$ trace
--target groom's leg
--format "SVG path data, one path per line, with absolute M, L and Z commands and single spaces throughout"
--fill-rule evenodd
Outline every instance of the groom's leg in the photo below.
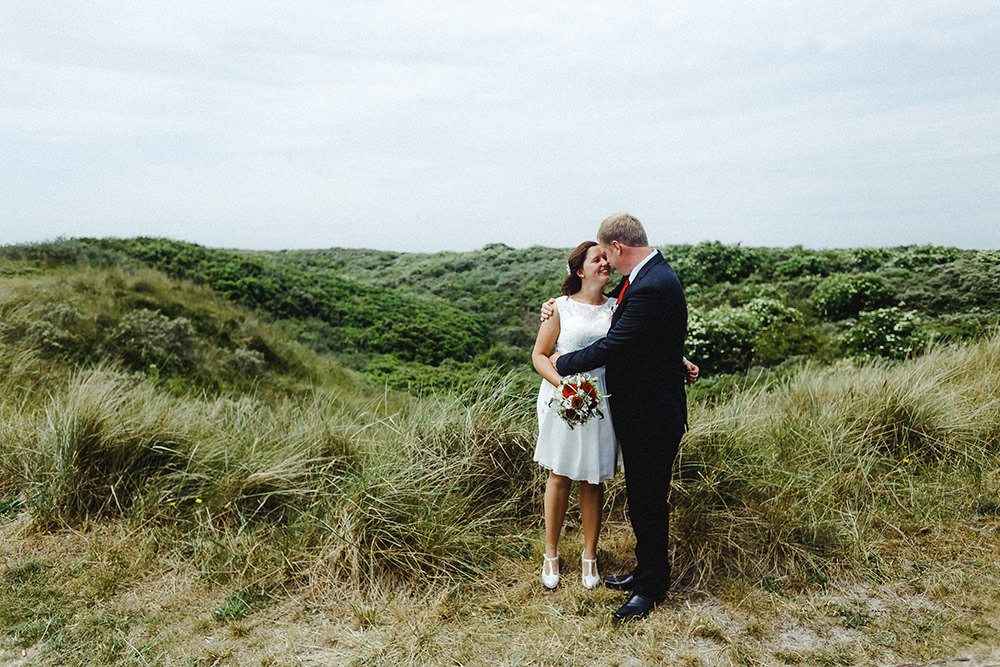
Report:
M 677 444 L 648 440 L 621 444 L 625 462 L 626 490 L 630 518 L 636 540 L 636 563 L 634 592 L 657 599 L 664 595 L 670 583 L 669 540 L 669 511 L 668 498 L 673 460 L 677 450 Z

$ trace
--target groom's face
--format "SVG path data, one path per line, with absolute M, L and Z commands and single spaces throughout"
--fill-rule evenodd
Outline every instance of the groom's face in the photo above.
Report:
M 613 242 L 607 245 L 603 243 L 599 244 L 610 264 L 622 275 L 627 275 L 627 272 L 624 272 L 620 264 L 622 257 L 619 244 Z

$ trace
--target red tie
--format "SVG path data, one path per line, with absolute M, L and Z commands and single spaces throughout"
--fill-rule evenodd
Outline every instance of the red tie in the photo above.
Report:
M 623 286 L 617 298 L 616 305 L 620 304 L 624 294 L 629 285 L 629 278 L 627 277 Z

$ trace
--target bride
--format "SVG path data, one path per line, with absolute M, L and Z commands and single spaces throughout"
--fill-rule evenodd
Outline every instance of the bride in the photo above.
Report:
M 579 499 L 585 546 L 581 555 L 582 581 L 585 588 L 594 588 L 599 582 L 596 548 L 601 525 L 603 482 L 614 475 L 617 456 L 617 447 L 607 400 L 603 399 L 600 409 L 603 416 L 571 429 L 548 403 L 562 379 L 548 359 L 554 349 L 563 353 L 582 348 L 607 335 L 615 303 L 602 293 L 610 275 L 610 264 L 600 245 L 588 240 L 573 250 L 568 261 L 568 275 L 562 286 L 562 296 L 555 300 L 552 315 L 541 323 L 532 354 L 533 366 L 543 378 L 537 401 L 539 435 L 533 459 L 549 471 L 544 498 L 544 510 L 546 545 L 541 577 L 544 586 L 550 589 L 557 587 L 559 579 L 558 543 L 567 508 L 572 482 L 579 481 Z M 590 371 L 605 394 L 604 367 Z

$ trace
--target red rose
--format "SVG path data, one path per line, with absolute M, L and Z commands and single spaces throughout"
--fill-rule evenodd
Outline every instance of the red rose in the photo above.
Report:
M 576 391 L 576 385 L 572 384 L 566 384 L 563 388 L 563 396 L 568 397 L 572 396 Z
M 596 393 L 596 391 L 592 384 L 588 382 L 584 382 L 580 385 L 583 392 L 593 397 Z
M 584 405 L 584 401 L 582 397 L 578 396 L 574 396 L 572 399 L 571 404 L 574 409 L 577 410 L 581 409 Z

